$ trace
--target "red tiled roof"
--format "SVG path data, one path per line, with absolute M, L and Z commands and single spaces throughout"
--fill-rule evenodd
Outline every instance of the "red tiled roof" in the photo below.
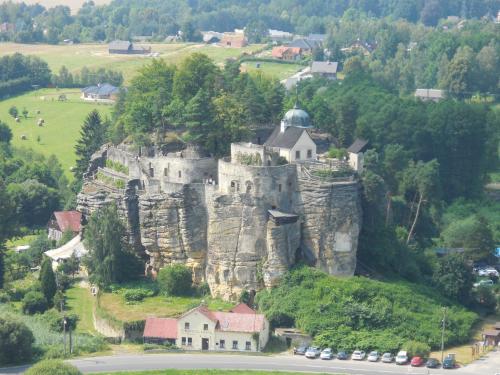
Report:
M 63 232 L 67 230 L 70 230 L 74 232 L 79 232 L 80 230 L 81 213 L 77 211 L 62 211 L 58 212 L 54 212 L 54 215 L 60 230 Z
M 146 320 L 143 337 L 157 338 L 168 339 L 177 339 L 177 319 L 167 318 L 162 318 L 148 317 Z
M 253 314 L 256 312 L 246 304 L 244 303 L 240 303 L 230 310 L 230 312 L 234 313 L 245 314 Z
M 250 314 L 225 312 L 212 312 L 213 315 L 218 321 L 216 329 L 220 331 L 233 332 L 260 332 L 264 327 L 264 315 L 255 313 Z

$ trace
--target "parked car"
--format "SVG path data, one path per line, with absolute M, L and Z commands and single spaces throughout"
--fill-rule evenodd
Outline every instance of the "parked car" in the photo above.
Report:
M 297 355 L 305 355 L 305 354 L 307 350 L 307 346 L 302 345 L 302 346 L 297 347 L 299 348 L 294 348 L 294 354 Z
M 478 270 L 478 272 L 477 272 L 479 276 L 494 276 L 499 277 L 500 274 L 499 273 L 496 269 L 490 266 L 486 267 Z
M 329 360 L 333 359 L 333 353 L 332 349 L 328 348 L 326 348 L 321 352 L 320 357 L 321 359 L 325 360 Z
M 391 353 L 390 353 L 387 352 L 382 355 L 381 360 L 384 363 L 392 363 L 394 360 L 394 355 Z
M 452 369 L 456 367 L 456 363 L 454 355 L 448 355 L 443 361 L 442 367 L 444 368 L 442 369 Z
M 337 359 L 342 360 L 347 360 L 349 357 L 348 353 L 345 351 L 342 350 L 337 353 Z
M 414 367 L 419 367 L 423 365 L 424 363 L 424 361 L 422 357 L 416 356 L 411 359 L 410 365 Z
M 483 279 L 485 280 L 481 280 L 478 282 L 473 284 L 474 287 L 478 287 L 483 286 L 489 287 L 494 285 L 493 281 L 489 279 Z
M 396 364 L 401 365 L 407 364 L 409 359 L 406 351 L 399 351 L 397 355 L 395 360 Z
M 426 367 L 429 368 L 438 368 L 440 364 L 438 360 L 434 358 L 429 358 L 426 363 Z
M 377 362 L 379 360 L 380 356 L 380 355 L 378 351 L 374 351 L 370 352 L 367 358 L 368 361 L 373 362 Z
M 314 359 L 320 356 L 321 352 L 319 348 L 317 347 L 309 347 L 305 353 L 305 357 L 307 358 Z
M 351 359 L 354 360 L 361 360 L 365 359 L 366 355 L 366 353 L 364 351 L 356 350 L 352 353 Z

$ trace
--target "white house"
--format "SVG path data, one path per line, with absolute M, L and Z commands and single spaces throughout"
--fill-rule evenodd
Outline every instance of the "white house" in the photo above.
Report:
M 364 153 L 368 147 L 368 141 L 361 139 L 356 139 L 352 145 L 347 149 L 349 160 L 349 164 L 351 168 L 359 173 L 363 172 Z
M 230 312 L 211 311 L 206 306 L 199 306 L 187 312 L 177 319 L 177 330 L 174 329 L 172 319 L 147 318 L 143 339 L 147 341 L 160 339 L 172 342 L 174 333 L 176 335 L 175 344 L 179 347 L 186 350 L 226 351 L 230 352 L 239 351 L 249 351 L 254 352 L 261 351 L 265 346 L 269 338 L 269 323 L 263 314 L 259 314 L 250 308 L 243 309 L 238 306 Z
M 81 236 L 79 234 L 70 241 L 59 248 L 50 250 L 43 253 L 52 260 L 52 265 L 53 269 L 57 269 L 58 266 L 63 263 L 74 255 L 80 260 L 84 255 L 88 253 L 83 244 Z
M 282 121 L 280 126 L 275 128 L 268 140 L 263 145 L 272 148 L 290 163 L 308 161 L 312 161 L 317 159 L 317 150 L 316 145 L 307 130 L 312 128 L 309 115 L 295 104 L 294 108 L 288 111 Z

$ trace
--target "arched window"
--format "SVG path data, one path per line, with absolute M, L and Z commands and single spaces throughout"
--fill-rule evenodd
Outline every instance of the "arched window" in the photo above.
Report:
M 246 184 L 246 193 L 249 194 L 251 193 L 253 186 L 252 182 L 250 181 L 246 181 L 245 186 Z

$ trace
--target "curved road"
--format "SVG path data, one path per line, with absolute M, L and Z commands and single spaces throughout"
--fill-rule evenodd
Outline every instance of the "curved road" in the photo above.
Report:
M 170 353 L 166 354 L 133 354 L 97 357 L 76 359 L 69 361 L 85 373 L 124 371 L 136 371 L 170 369 L 226 369 L 249 370 L 290 371 L 312 373 L 363 375 L 446 375 L 496 375 L 500 359 L 500 355 L 496 353 L 492 354 L 488 360 L 470 365 L 466 367 L 454 370 L 415 368 L 408 366 L 398 366 L 394 364 L 372 363 L 365 361 L 344 361 L 336 360 L 326 361 L 318 359 L 310 360 L 300 356 L 283 355 L 271 356 L 253 355 L 199 354 Z M 20 374 L 28 368 L 24 366 L 19 368 L 0 369 L 0 374 Z

